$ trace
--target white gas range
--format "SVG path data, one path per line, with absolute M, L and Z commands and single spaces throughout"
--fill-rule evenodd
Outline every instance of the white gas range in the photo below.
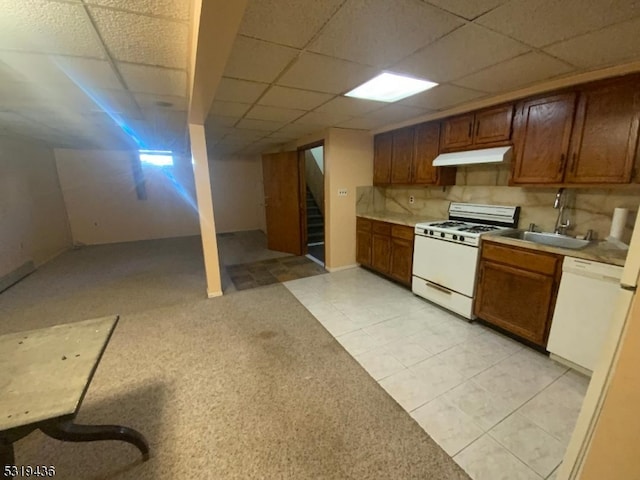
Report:
M 449 209 L 449 220 L 443 221 L 420 223 L 415 226 L 412 289 L 413 293 L 444 307 L 469 319 L 473 319 L 473 302 L 479 253 L 480 237 L 485 234 L 502 234 L 510 232 L 517 227 L 520 207 L 456 203 L 451 202 Z

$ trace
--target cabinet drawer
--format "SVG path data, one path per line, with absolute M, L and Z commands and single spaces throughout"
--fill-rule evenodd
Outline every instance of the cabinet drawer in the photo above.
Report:
M 410 227 L 399 225 L 391 225 L 391 236 L 394 237 L 413 241 L 414 235 L 414 229 Z
M 368 232 L 370 232 L 372 227 L 372 221 L 368 219 L 357 217 L 356 220 L 356 227 L 357 231 Z
M 377 221 L 373 221 L 372 223 L 372 227 L 373 233 L 377 234 L 390 236 L 391 232 L 391 224 L 384 222 Z
M 510 246 L 496 244 L 485 241 L 482 248 L 482 258 L 496 262 L 517 267 L 519 268 L 552 276 L 554 275 L 559 264 L 561 257 L 553 254 L 544 253 Z

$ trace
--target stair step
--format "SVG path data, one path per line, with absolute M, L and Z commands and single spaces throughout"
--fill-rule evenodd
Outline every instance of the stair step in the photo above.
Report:
M 323 233 L 319 234 L 315 233 L 317 234 L 309 234 L 307 235 L 307 239 L 308 243 L 313 243 L 320 242 L 324 241 L 324 235 Z

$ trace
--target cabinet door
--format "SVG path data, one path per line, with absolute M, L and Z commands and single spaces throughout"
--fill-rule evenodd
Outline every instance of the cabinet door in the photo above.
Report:
M 443 123 L 441 137 L 441 151 L 445 151 L 463 149 L 471 145 L 473 140 L 473 132 L 474 114 L 468 114 L 446 119 Z
M 414 136 L 414 128 L 404 128 L 393 132 L 392 137 L 391 175 L 391 184 L 409 184 L 411 181 L 411 173 L 413 158 Z
M 617 83 L 585 90 L 581 92 L 571 145 L 569 166 L 565 178 L 565 182 L 578 183 L 630 183 L 637 146 L 640 115 L 640 82 L 635 78 L 632 82 Z
M 497 143 L 508 142 L 511 138 L 513 114 L 513 105 L 503 106 L 480 111 L 475 114 L 475 123 L 473 141 L 474 145 L 494 144 Z
M 399 238 L 391 238 L 391 249 L 390 272 L 390 276 L 395 279 L 406 285 L 410 285 L 412 278 L 413 241 Z
M 372 221 L 366 218 L 356 217 L 356 261 L 362 265 L 369 266 L 371 265 L 371 241 Z
M 477 316 L 486 321 L 541 346 L 546 346 L 548 334 L 548 329 L 554 298 L 554 277 L 518 269 L 488 261 L 482 260 L 480 264 L 480 279 L 478 283 L 475 311 Z
M 421 124 L 415 127 L 413 165 L 413 174 L 412 183 L 417 184 L 427 184 L 450 185 L 455 184 L 455 167 L 433 167 L 432 163 L 439 153 L 440 129 L 440 124 L 435 122 Z
M 374 233 L 372 236 L 372 256 L 371 267 L 382 273 L 388 274 L 390 270 L 391 246 L 391 237 L 388 235 L 383 235 Z
M 568 151 L 576 99 L 574 92 L 521 102 L 518 106 L 515 122 L 514 140 L 515 150 L 515 158 L 512 168 L 512 182 L 528 184 L 561 183 L 563 178 Z
M 376 185 L 389 185 L 391 178 L 392 142 L 392 132 L 387 132 L 375 136 L 374 141 L 374 161 L 373 184 Z

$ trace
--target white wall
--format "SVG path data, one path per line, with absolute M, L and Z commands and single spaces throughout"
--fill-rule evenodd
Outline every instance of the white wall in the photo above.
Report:
M 259 230 L 266 231 L 262 163 L 260 155 L 238 157 L 210 158 L 210 164 L 212 191 L 216 228 L 217 233 L 253 230 Z
M 137 197 L 132 166 L 132 157 L 137 152 L 63 149 L 55 149 L 55 155 L 60 181 L 69 219 L 74 244 L 100 244 L 194 235 L 200 234 L 194 191 L 193 171 L 190 158 L 176 156 L 174 167 L 158 167 L 143 164 L 142 169 L 147 198 L 142 200 Z
M 32 141 L 27 142 L 0 136 L 0 278 L 31 260 L 38 266 L 72 246 L 66 212 L 56 170 L 53 151 Z

